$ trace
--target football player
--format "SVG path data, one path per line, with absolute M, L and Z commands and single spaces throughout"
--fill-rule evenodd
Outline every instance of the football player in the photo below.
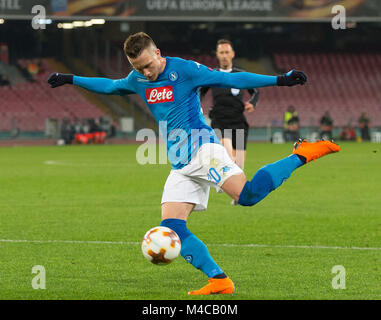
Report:
M 209 294 L 230 294 L 234 292 L 234 283 L 211 257 L 205 244 L 187 228 L 186 223 L 191 212 L 207 209 L 210 186 L 219 187 L 241 206 L 253 206 L 282 184 L 294 170 L 315 159 L 340 150 L 336 144 L 328 141 L 321 141 L 314 143 L 303 141 L 296 143 L 292 154 L 274 163 L 264 166 L 255 173 L 252 179 L 248 180 L 240 167 L 234 163 L 216 136 L 212 128 L 207 125 L 201 110 L 198 88 L 204 86 L 242 89 L 273 86 L 285 86 L 304 85 L 308 79 L 303 72 L 293 70 L 284 75 L 276 76 L 262 75 L 244 72 L 234 73 L 226 73 L 208 68 L 196 62 L 173 57 L 164 57 L 148 34 L 140 32 L 128 37 L 124 44 L 124 51 L 134 70 L 124 79 L 114 80 L 103 78 L 93 78 L 54 73 L 49 77 L 48 82 L 53 88 L 66 84 L 72 84 L 94 92 L 106 94 L 138 94 L 145 102 L 158 122 L 166 121 L 167 131 L 164 135 L 167 140 L 167 152 L 172 168 L 165 184 L 161 202 L 162 226 L 168 227 L 177 233 L 181 241 L 181 254 L 191 265 L 205 273 L 209 279 L 209 283 L 200 289 L 188 292 L 192 295 Z

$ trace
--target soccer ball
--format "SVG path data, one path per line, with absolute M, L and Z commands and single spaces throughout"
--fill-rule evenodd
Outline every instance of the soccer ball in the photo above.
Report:
M 141 246 L 143 255 L 146 259 L 154 264 L 159 265 L 166 265 L 173 261 L 179 255 L 181 248 L 181 242 L 176 232 L 171 229 L 166 227 L 159 226 L 151 229 L 144 235 Z

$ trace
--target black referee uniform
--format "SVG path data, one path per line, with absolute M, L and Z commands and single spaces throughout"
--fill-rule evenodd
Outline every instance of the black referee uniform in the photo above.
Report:
M 220 129 L 222 134 L 222 138 L 228 138 L 232 139 L 233 150 L 246 150 L 249 126 L 244 115 L 245 107 L 242 99 L 244 94 L 243 90 L 231 88 L 222 88 L 212 87 L 213 102 L 213 106 L 209 113 L 209 117 L 211 120 L 211 125 L 213 129 Z M 248 89 L 248 91 L 251 95 L 249 102 L 255 106 L 259 98 L 259 92 L 256 88 Z M 240 143 L 236 144 L 236 137 L 237 129 L 244 129 L 244 141 L 243 145 Z M 223 70 L 219 68 L 214 69 L 223 72 L 243 72 L 244 70 L 237 68 L 233 66 L 233 68 L 229 70 Z M 200 90 L 200 98 L 202 99 L 211 87 L 202 87 Z M 227 132 L 224 137 L 224 129 L 232 129 Z

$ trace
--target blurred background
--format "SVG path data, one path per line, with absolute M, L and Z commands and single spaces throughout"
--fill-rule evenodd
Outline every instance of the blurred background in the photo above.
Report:
M 133 32 L 144 31 L 151 35 L 164 56 L 177 56 L 214 67 L 218 64 L 215 55 L 216 41 L 222 37 L 232 41 L 236 54 L 234 64 L 250 72 L 265 74 L 281 74 L 293 68 L 305 71 L 310 79 L 304 87 L 284 88 L 275 87 L 260 89 L 260 97 L 255 111 L 246 115 L 250 127 L 249 141 L 265 141 L 281 143 L 299 136 L 313 140 L 322 137 L 331 137 L 337 140 L 369 141 L 381 142 L 381 2 L 374 0 L 193 0 L 39 0 L 9 0 L 0 2 L 0 144 L 10 144 L 22 141 L 27 144 L 122 143 L 134 140 L 137 130 L 144 128 L 158 129 L 154 119 L 138 95 L 122 96 L 102 96 L 71 86 L 63 86 L 52 91 L 46 81 L 52 71 L 94 77 L 125 78 L 131 69 L 121 47 L 124 41 Z M 347 15 L 345 29 L 332 29 L 333 5 L 344 5 Z M 47 15 L 33 20 L 39 29 L 32 28 L 33 10 L 34 5 L 42 5 Z M 211 93 L 201 100 L 206 119 L 212 104 Z M 86 134 L 100 133 L 96 136 Z

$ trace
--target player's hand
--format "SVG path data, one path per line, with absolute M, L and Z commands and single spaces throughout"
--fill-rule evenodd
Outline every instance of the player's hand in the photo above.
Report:
M 55 88 L 61 86 L 65 84 L 73 84 L 73 76 L 74 75 L 70 74 L 52 73 L 48 79 L 47 82 L 50 84 L 51 88 Z
M 284 75 L 280 76 L 277 77 L 277 85 L 280 86 L 292 86 L 300 84 L 300 85 L 304 85 L 307 81 L 307 77 L 302 71 L 292 70 L 291 71 Z
M 245 102 L 245 111 L 249 112 L 249 113 L 253 112 L 255 108 L 254 105 L 249 102 Z

